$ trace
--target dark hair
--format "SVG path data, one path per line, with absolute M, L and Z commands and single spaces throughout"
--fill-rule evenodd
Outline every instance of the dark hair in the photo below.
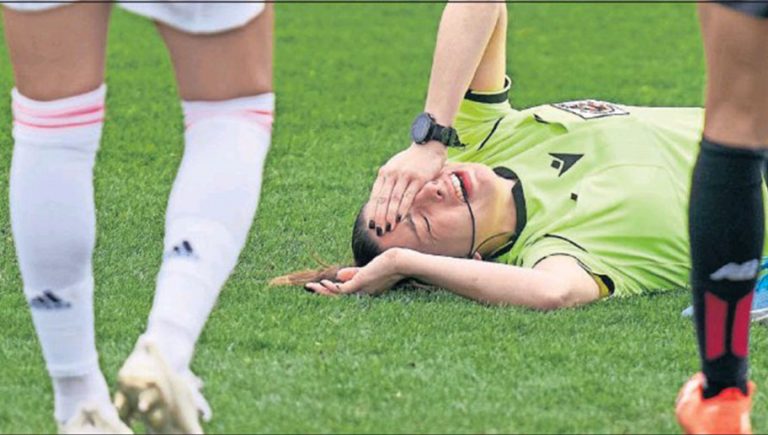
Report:
M 383 252 L 381 248 L 372 236 L 370 231 L 368 231 L 367 222 L 365 221 L 364 214 L 365 205 L 360 209 L 353 227 L 351 245 L 356 266 L 363 267 Z
M 367 223 L 364 218 L 364 213 L 365 205 L 363 205 L 357 216 L 353 227 L 351 245 L 353 253 L 355 266 L 359 267 L 363 267 L 383 252 L 383 251 L 376 241 L 371 235 L 367 228 Z M 338 271 L 347 266 L 339 265 L 328 265 L 318 259 L 317 261 L 321 264 L 322 268 L 300 271 L 277 277 L 270 281 L 270 285 L 303 285 L 310 282 L 317 282 L 325 279 L 332 280 L 336 280 Z

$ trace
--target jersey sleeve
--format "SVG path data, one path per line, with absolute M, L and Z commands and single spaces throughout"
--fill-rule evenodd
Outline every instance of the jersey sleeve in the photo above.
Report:
M 511 81 L 507 76 L 504 87 L 500 90 L 484 92 L 480 92 L 469 90 L 465 95 L 454 122 L 455 127 L 462 142 L 472 148 L 483 141 L 506 115 L 516 112 L 510 105 L 508 97 Z
M 518 262 L 521 267 L 534 268 L 538 263 L 547 258 L 558 255 L 564 255 L 574 258 L 584 270 L 594 278 L 600 290 L 600 299 L 613 295 L 615 288 L 615 274 L 611 273 L 609 267 L 577 245 L 567 240 L 554 236 L 545 236 L 525 248 L 519 257 Z

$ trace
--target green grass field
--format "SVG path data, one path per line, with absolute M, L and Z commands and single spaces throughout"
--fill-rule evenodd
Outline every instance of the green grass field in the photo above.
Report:
M 268 288 L 266 282 L 273 276 L 314 265 L 313 253 L 329 261 L 349 261 L 351 224 L 380 164 L 407 144 L 409 121 L 422 109 L 441 4 L 281 5 L 277 5 L 276 76 L 278 115 L 258 216 L 240 263 L 227 286 L 199 344 L 193 369 L 207 382 L 204 391 L 214 410 L 214 420 L 205 426 L 208 432 L 498 433 L 502 432 L 675 433 L 673 402 L 680 385 L 698 366 L 693 327 L 678 315 L 690 299 L 686 290 L 622 300 L 610 300 L 582 308 L 551 313 L 482 306 L 441 291 L 395 291 L 380 297 L 322 298 L 295 288 Z M 108 118 L 96 171 L 99 232 L 95 255 L 97 334 L 102 366 L 110 382 L 145 324 L 161 254 L 165 203 L 182 151 L 182 123 L 168 56 L 151 23 L 117 9 L 113 15 L 108 56 Z M 693 5 L 512 4 L 510 9 L 509 70 L 514 80 L 513 106 L 520 107 L 579 98 L 597 98 L 637 105 L 692 106 L 702 105 L 703 59 Z M 11 153 L 9 94 L 13 79 L 4 42 L 0 47 L 0 260 L 0 432 L 54 432 L 51 388 L 21 289 L 8 218 L 7 183 Z M 767 330 L 755 327 L 752 342 L 752 375 L 758 384 L 768 386 Z M 768 431 L 767 398 L 762 392 L 756 398 L 753 421 L 757 431 Z

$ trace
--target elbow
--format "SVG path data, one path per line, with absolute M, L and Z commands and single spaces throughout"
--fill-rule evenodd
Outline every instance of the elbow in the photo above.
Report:
M 535 304 L 534 308 L 543 311 L 552 311 L 567 307 L 569 306 L 567 298 L 560 294 L 553 294 L 551 295 L 547 295 L 543 297 Z
M 574 293 L 569 287 L 555 287 L 546 292 L 544 292 L 536 303 L 534 308 L 543 311 L 552 311 L 564 308 L 572 307 L 578 304 Z
M 576 305 L 570 292 L 566 289 L 554 288 L 550 287 L 547 291 L 536 292 L 523 297 L 506 293 L 502 296 L 496 295 L 489 297 L 472 298 L 487 304 L 499 306 L 520 306 L 542 311 L 552 311 Z

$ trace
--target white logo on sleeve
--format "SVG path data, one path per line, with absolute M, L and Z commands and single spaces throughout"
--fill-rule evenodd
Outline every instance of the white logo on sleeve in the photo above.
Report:
M 629 112 L 619 105 L 603 101 L 595 100 L 588 100 L 571 101 L 553 104 L 550 105 L 556 108 L 574 114 L 586 120 L 611 116 L 629 115 Z
M 733 263 L 729 263 L 719 269 L 710 275 L 710 279 L 717 281 L 727 280 L 732 281 L 744 281 L 752 279 L 757 275 L 759 264 L 759 260 L 755 259 L 742 263 L 744 264 Z

